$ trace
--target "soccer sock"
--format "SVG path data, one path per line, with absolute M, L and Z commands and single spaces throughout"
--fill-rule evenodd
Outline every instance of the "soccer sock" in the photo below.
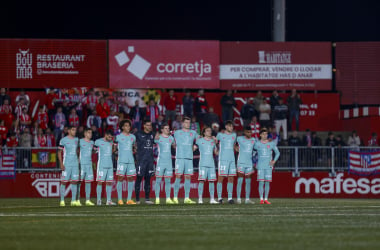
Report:
M 72 197 L 72 201 L 76 201 L 77 195 L 77 184 L 73 184 L 72 182 L 71 187 Z
M 160 198 L 160 191 L 161 177 L 157 177 L 156 179 L 155 190 L 155 195 L 156 199 Z
M 228 199 L 229 200 L 233 199 L 232 198 L 233 190 L 233 182 L 228 182 L 227 185 Z
M 188 179 L 185 179 L 184 187 L 185 193 L 185 198 L 189 198 L 190 188 L 190 183 L 191 185 L 190 181 L 192 180 Z
M 267 182 L 265 184 L 265 200 L 269 199 L 268 198 L 270 188 L 270 184 L 271 183 Z
M 202 181 L 200 181 L 198 185 L 198 197 L 201 201 L 203 196 L 204 182 Z
M 108 185 L 107 183 L 106 187 L 106 191 L 107 201 L 111 201 L 111 195 L 112 189 L 112 185 Z
M 128 196 L 127 200 L 131 200 L 132 199 L 133 187 L 134 182 L 132 181 L 128 181 Z
M 99 184 L 97 186 L 96 192 L 97 190 L 97 199 L 98 201 L 101 200 L 102 190 L 102 186 L 103 185 Z
M 238 177 L 237 186 L 237 199 L 240 199 L 241 197 L 241 190 L 243 181 L 243 177 Z
M 80 193 L 81 183 L 80 181 L 77 185 L 77 200 L 80 200 Z
M 180 186 L 181 179 L 180 178 L 176 178 L 174 185 L 174 198 L 178 198 L 178 194 Z
M 170 199 L 171 187 L 171 178 L 165 178 L 165 187 L 166 199 Z
M 209 186 L 210 198 L 212 201 L 214 198 L 214 191 L 215 187 L 214 182 L 209 182 Z
M 264 182 L 263 181 L 259 181 L 259 190 L 260 200 L 263 200 L 264 186 Z
M 65 184 L 61 184 L 60 187 L 60 193 L 61 201 L 64 201 L 65 191 L 66 184 L 65 186 Z
M 218 199 L 222 199 L 222 187 L 223 183 L 221 182 L 217 182 L 217 189 Z
M 86 183 L 85 184 L 85 190 L 86 196 L 86 200 L 90 200 L 91 190 L 91 184 L 92 183 L 88 182 Z
M 123 182 L 122 181 L 118 181 L 116 187 L 118 196 L 118 200 L 122 200 L 122 186 Z
M 251 185 L 251 178 L 245 178 L 246 186 L 245 184 L 246 199 L 246 200 L 250 199 Z

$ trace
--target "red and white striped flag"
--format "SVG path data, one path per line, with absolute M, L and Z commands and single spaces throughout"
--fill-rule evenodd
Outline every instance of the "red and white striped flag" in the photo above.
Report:
M 14 155 L 6 154 L 0 154 L 0 178 L 14 178 L 15 176 L 15 159 Z
M 367 176 L 375 174 L 380 174 L 380 151 L 366 152 L 349 151 L 349 173 L 353 173 L 354 174 Z

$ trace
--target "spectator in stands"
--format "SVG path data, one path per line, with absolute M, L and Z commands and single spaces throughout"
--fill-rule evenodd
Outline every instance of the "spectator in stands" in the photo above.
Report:
M 119 108 L 118 112 L 123 114 L 126 115 L 130 113 L 130 110 L 127 104 L 127 97 L 125 96 L 125 92 L 120 91 L 119 93 L 118 91 L 117 101 Z M 122 120 L 124 119 L 119 119 Z
M 347 145 L 342 138 L 342 135 L 337 135 L 336 138 L 336 144 L 337 148 L 335 150 L 335 168 L 342 170 L 347 166 L 347 149 L 345 148 Z
M 135 102 L 135 106 L 133 106 L 130 110 L 130 111 L 129 115 L 132 121 L 133 128 L 137 129 L 137 131 L 140 131 L 141 129 L 141 123 L 145 117 L 146 111 L 144 108 L 140 108 L 139 105 L 139 100 L 136 100 Z
M 155 132 L 160 131 L 161 127 L 164 123 L 166 123 L 163 115 L 161 114 L 160 114 L 157 119 L 157 121 L 155 125 L 156 126 L 152 128 L 153 133 L 157 133 Z
M 71 113 L 71 107 L 69 105 L 69 101 L 67 100 L 63 100 L 60 107 L 62 108 L 62 113 L 65 115 L 66 121 L 69 121 L 70 111 Z
M 118 132 L 119 126 L 119 117 L 116 112 L 117 111 L 112 110 L 110 114 L 107 118 L 106 120 L 108 128 L 112 130 L 115 136 Z
M 77 114 L 79 118 L 80 124 L 83 124 L 84 120 L 83 119 L 83 110 L 84 98 L 85 98 L 83 94 L 82 95 L 78 89 L 74 89 L 74 93 L 70 95 L 69 96 L 69 106 L 75 108 Z
M 98 128 L 99 134 L 100 137 L 104 137 L 106 132 L 108 131 L 108 125 L 106 121 L 102 121 L 101 124 L 101 125 L 99 129 Z
M 217 135 L 220 131 L 220 125 L 218 123 L 214 123 L 211 125 L 212 131 L 212 136 L 214 137 L 218 136 Z
M 336 147 L 337 142 L 336 141 L 335 135 L 331 132 L 332 131 L 328 132 L 328 137 L 326 139 L 325 146 L 332 147 Z M 330 150 L 327 150 L 328 165 L 331 166 L 331 164 L 332 154 Z
M 359 136 L 357 135 L 357 131 L 355 130 L 354 129 L 348 139 L 347 144 L 349 146 L 354 149 L 358 150 L 360 145 L 361 145 L 361 141 Z
M 207 115 L 204 118 L 204 125 L 210 127 L 214 123 L 221 124 L 219 116 L 214 112 L 214 108 L 213 107 L 209 107 Z
M 8 100 L 8 104 L 11 104 L 11 99 L 9 95 L 7 93 L 7 89 L 5 88 L 1 88 L 0 91 L 0 106 L 4 104 L 4 100 Z
M 163 105 L 165 110 L 165 122 L 167 122 L 169 124 L 175 121 L 176 117 L 176 113 L 177 105 L 179 105 L 179 101 L 177 97 L 174 93 L 174 90 L 170 89 L 168 93 L 168 96 L 165 97 Z
M 57 113 L 54 116 L 53 122 L 54 124 L 54 135 L 57 141 L 59 142 L 59 138 L 60 139 L 62 134 L 64 130 L 64 128 L 67 123 L 66 117 L 65 116 L 62 112 L 62 107 L 58 107 L 57 109 Z
M 200 122 L 203 126 L 204 122 L 204 119 L 207 113 L 208 105 L 207 99 L 206 98 L 204 94 L 204 90 L 202 89 L 200 89 L 196 98 L 195 99 L 195 114 L 197 117 L 198 122 Z
M 100 128 L 102 122 L 100 116 L 98 116 L 96 110 L 93 110 L 91 115 L 88 116 L 86 125 L 87 125 L 88 128 L 92 128 L 90 127 L 95 126 L 97 129 Z
M 10 137 L 7 138 L 6 142 L 6 146 L 9 148 L 17 147 L 19 143 L 19 141 L 16 135 L 16 132 L 12 132 L 14 131 L 10 132 Z
M 38 125 L 38 126 L 44 130 L 46 130 L 48 126 L 49 122 L 49 119 L 48 114 L 45 110 L 44 106 L 40 104 L 38 113 L 37 115 L 37 119 L 36 121 Z
M 11 113 L 13 118 L 13 109 L 11 105 L 10 106 L 9 101 L 10 100 L 6 99 L 2 102 L 4 103 L 0 106 L 0 118 L 4 120 L 6 126 L 7 122 L 7 116 Z M 12 119 L 9 121 L 11 122 L 14 120 Z
M 19 103 L 19 101 L 22 97 L 25 101 L 25 106 L 26 104 L 29 108 L 30 102 L 30 98 L 28 94 L 26 94 L 24 89 L 21 89 L 20 92 L 21 93 L 17 95 L 15 101 L 15 103 Z
M 28 114 L 28 110 L 27 108 L 23 108 L 22 113 L 19 118 L 20 129 L 20 133 L 21 132 L 26 128 L 31 126 L 31 121 L 32 123 L 30 115 Z
M 56 110 L 56 101 L 58 97 L 58 96 L 55 91 L 54 88 L 49 88 L 47 93 L 45 102 L 47 107 L 47 111 L 49 119 L 49 126 L 52 126 L 53 124 L 54 114 L 55 116 Z
M 91 140 L 94 141 L 100 138 L 101 138 L 99 131 L 99 129 L 94 125 L 92 125 L 91 128 L 92 132 L 92 136 Z
M 277 146 L 279 142 L 279 133 L 278 135 L 274 126 L 270 126 L 268 129 L 268 140 L 270 141 L 274 141 Z
M 45 132 L 46 137 L 47 141 L 47 147 L 53 147 L 57 146 L 55 137 L 54 136 L 52 133 L 51 129 L 48 127 Z
M 190 129 L 196 131 L 199 135 L 200 133 L 200 127 L 199 123 L 196 118 L 196 116 L 192 116 L 194 117 L 191 117 L 191 122 Z
M 8 128 L 5 125 L 5 124 L 4 120 L 0 120 L 0 147 L 4 145 L 6 142 L 8 132 Z
M 70 113 L 68 119 L 68 123 L 70 126 L 79 127 L 80 123 L 80 121 L 79 116 L 78 116 L 75 108 L 72 108 L 70 111 Z
M 378 142 L 377 133 L 375 132 L 373 132 L 370 139 L 368 141 L 368 146 L 379 146 Z
M 271 120 L 270 116 L 271 112 L 271 108 L 269 104 L 268 104 L 266 99 L 264 98 L 262 101 L 262 102 L 259 107 L 260 114 L 259 118 L 259 122 L 261 126 L 261 128 L 265 128 L 264 127 L 268 129 L 271 127 Z
M 236 105 L 235 99 L 232 93 L 232 90 L 227 90 L 226 94 L 222 96 L 221 100 L 222 112 L 222 121 L 224 125 L 226 121 L 232 121 L 233 119 L 233 109 Z
M 302 145 L 308 147 L 305 149 L 306 148 L 302 148 L 300 153 L 302 160 L 304 160 L 306 165 L 309 165 L 311 168 L 314 164 L 314 167 L 316 162 L 311 162 L 313 152 L 312 147 L 312 134 L 310 130 L 311 129 L 306 129 L 305 134 L 302 139 Z
M 155 101 L 152 98 L 149 102 L 149 104 L 146 109 L 146 116 L 152 123 L 152 127 L 156 127 L 157 125 L 158 116 L 160 115 L 160 111 L 158 106 L 157 106 Z
M 302 146 L 302 142 L 300 137 L 298 135 L 298 131 L 294 130 L 291 134 L 288 139 L 288 146 L 295 147 L 297 147 Z M 291 149 L 289 157 L 289 163 L 290 167 L 294 167 L 295 165 L 295 149 Z M 301 158 L 299 153 L 298 162 L 298 166 L 301 165 L 299 164 L 301 159 Z
M 89 89 L 85 98 L 85 100 L 84 102 L 86 105 L 87 114 L 92 114 L 92 111 L 95 110 L 98 102 L 98 99 L 95 93 L 94 89 Z
M 36 122 L 33 122 L 33 124 L 30 129 L 33 139 L 36 134 L 37 136 L 38 130 L 40 127 L 38 123 L 38 121 L 34 121 Z
M 262 95 L 262 91 L 258 91 L 255 97 L 254 96 L 254 100 L 253 104 L 258 115 L 259 118 L 260 116 L 260 106 L 263 100 L 264 100 L 264 96 Z
M 279 104 L 279 100 L 281 97 L 279 95 L 277 90 L 274 90 L 272 93 L 271 97 L 270 95 L 270 99 L 269 103 L 271 107 L 272 112 L 273 111 L 276 105 L 277 106 Z
M 173 130 L 178 130 L 182 129 L 182 117 L 181 115 L 177 115 L 175 120 L 173 121 L 171 126 Z
M 39 128 L 37 133 L 34 138 L 34 146 L 37 147 L 47 147 L 47 138 L 45 134 L 44 133 L 43 129 Z
M 253 116 L 251 120 L 251 123 L 248 125 L 251 127 L 252 133 L 252 137 L 258 139 L 260 139 L 260 135 L 259 137 L 260 132 L 260 128 L 261 128 L 260 124 L 257 120 L 257 117 L 255 116 Z
M 288 108 L 289 112 L 289 118 L 288 123 L 289 121 L 289 130 L 292 130 L 292 125 L 293 119 L 295 119 L 296 125 L 296 130 L 299 130 L 299 120 L 300 106 L 302 103 L 300 96 L 297 92 L 296 89 L 292 89 L 291 94 L 287 99 Z
M 106 121 L 107 118 L 110 114 L 110 108 L 106 102 L 105 101 L 104 97 L 103 97 L 99 99 L 99 103 L 96 106 L 96 110 L 98 117 L 99 115 L 102 121 Z
M 249 98 L 247 102 L 242 106 L 240 113 L 241 117 L 243 120 L 243 127 L 246 126 L 247 126 L 251 123 L 252 117 L 257 116 L 258 114 L 255 109 L 254 105 L 253 104 L 254 98 L 252 97 L 250 98 Z
M 283 140 L 287 140 L 287 122 L 288 110 L 288 106 L 283 103 L 283 100 L 280 96 L 278 99 L 278 104 L 274 106 L 273 114 L 274 126 L 275 124 L 276 132 L 279 136 L 280 135 L 281 127 L 282 129 L 282 138 Z
M 25 107 L 28 111 L 28 107 L 25 103 L 25 99 L 24 98 L 20 98 L 15 109 L 15 111 L 16 119 L 20 119 L 19 118 L 23 112 L 23 110 Z
M 186 117 L 192 118 L 194 114 L 194 102 L 195 102 L 194 98 L 189 90 L 186 90 L 185 94 L 182 99 L 183 111 L 183 116 Z

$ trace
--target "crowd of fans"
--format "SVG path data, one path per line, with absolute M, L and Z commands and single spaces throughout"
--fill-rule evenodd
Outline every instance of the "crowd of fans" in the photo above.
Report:
M 70 94 L 51 88 L 46 92 L 45 105 L 41 105 L 33 112 L 30 106 L 30 97 L 22 89 L 13 101 L 5 88 L 1 88 L 0 99 L 0 135 L 2 139 L 1 146 L 13 147 L 17 146 L 24 147 L 52 147 L 57 146 L 59 140 L 65 136 L 68 124 L 78 127 L 78 137 L 83 137 L 83 131 L 85 127 L 92 128 L 93 140 L 103 137 L 108 128 L 113 130 L 116 136 L 119 132 L 118 122 L 126 118 L 131 120 L 135 130 L 141 129 L 142 121 L 146 119 L 151 119 L 155 132 L 165 122 L 169 122 L 173 131 L 180 129 L 182 125 L 181 121 L 183 116 L 187 116 L 192 119 L 191 128 L 200 133 L 200 128 L 205 125 L 211 127 L 215 136 L 226 121 L 233 120 L 233 108 L 237 106 L 232 91 L 228 91 L 222 96 L 220 103 L 222 111 L 221 115 L 216 114 L 213 107 L 209 106 L 203 90 L 199 90 L 195 97 L 187 90 L 181 101 L 177 96 L 174 90 L 169 90 L 159 107 L 154 100 L 150 100 L 146 107 L 140 107 L 140 101 L 136 100 L 135 105 L 130 108 L 127 104 L 126 97 L 119 92 L 108 93 L 96 92 L 91 88 L 85 95 L 76 90 Z M 271 139 L 277 141 L 280 145 L 297 146 L 331 146 L 335 147 L 346 146 L 357 147 L 365 145 L 370 146 L 378 146 L 377 136 L 374 132 L 367 144 L 362 141 L 354 130 L 346 142 L 341 135 L 334 135 L 331 131 L 324 144 L 317 134 L 318 133 L 307 130 L 302 139 L 297 134 L 299 127 L 299 112 L 302 101 L 295 88 L 286 100 L 279 96 L 278 92 L 274 90 L 270 98 L 265 98 L 260 90 L 255 97 L 250 97 L 242 107 L 240 111 L 243 126 L 250 126 L 254 137 L 259 137 L 260 128 L 265 127 L 269 129 Z M 293 119 L 296 127 L 292 128 Z M 293 132 L 288 137 L 288 130 Z

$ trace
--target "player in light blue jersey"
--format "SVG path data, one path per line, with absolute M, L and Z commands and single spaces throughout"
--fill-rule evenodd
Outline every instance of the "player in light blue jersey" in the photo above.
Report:
M 256 139 L 252 137 L 252 133 L 251 128 L 252 127 L 248 126 L 244 128 L 244 136 L 237 137 L 237 144 L 236 149 L 239 153 L 237 163 L 237 173 L 238 177 L 237 186 L 237 203 L 241 205 L 241 194 L 242 184 L 245 176 L 245 189 L 246 195 L 245 204 L 253 204 L 254 202 L 250 200 L 251 182 L 251 176 L 254 172 L 252 160 L 253 154 L 253 149 Z
M 77 201 L 77 184 L 79 180 L 79 172 L 78 149 L 78 138 L 74 136 L 76 136 L 76 127 L 70 126 L 68 128 L 68 135 L 61 139 L 59 143 L 58 159 L 60 164 L 60 167 L 62 171 L 61 177 L 60 198 L 61 196 L 60 206 L 65 206 L 64 198 L 65 194 L 66 185 L 69 181 L 71 184 L 71 189 L 72 195 L 71 206 L 81 206 L 80 202 Z
M 84 130 L 84 138 L 83 138 L 79 140 L 80 156 L 80 169 L 81 167 L 80 176 L 80 180 L 85 182 L 85 192 L 86 200 L 85 205 L 88 206 L 94 206 L 95 204 L 91 202 L 90 198 L 91 196 L 91 184 L 94 180 L 92 161 L 93 148 L 94 142 L 91 140 L 92 136 L 92 132 L 91 128 L 86 127 Z M 80 193 L 80 186 L 81 184 L 79 182 L 78 189 L 78 199 L 79 201 Z
M 202 136 L 204 137 L 196 139 L 196 144 L 198 147 L 200 152 L 199 171 L 199 176 L 198 195 L 199 199 L 198 203 L 203 205 L 203 193 L 204 183 L 207 179 L 209 182 L 210 204 L 219 204 L 214 198 L 214 192 L 216 177 L 214 154 L 218 154 L 216 146 L 215 138 L 212 137 L 212 129 L 207 126 L 202 129 Z
M 94 146 L 98 152 L 97 175 L 97 205 L 102 205 L 101 197 L 102 195 L 102 186 L 103 182 L 106 182 L 106 192 L 107 200 L 106 205 L 116 205 L 111 199 L 112 186 L 113 180 L 113 168 L 112 155 L 114 151 L 113 140 L 113 130 L 106 130 L 104 138 L 96 139 Z
M 133 186 L 134 182 L 134 178 L 136 174 L 135 160 L 133 155 L 136 145 L 136 136 L 130 133 L 132 125 L 132 121 L 128 120 L 121 121 L 119 126 L 122 132 L 122 133 L 116 136 L 115 144 L 117 144 L 118 154 L 117 170 L 116 174 L 118 179 L 117 186 L 118 202 L 119 206 L 124 204 L 122 197 L 122 192 L 123 180 L 126 175 L 128 185 L 128 195 L 126 203 L 128 205 L 132 205 L 137 204 L 132 200 Z
M 233 186 L 234 178 L 236 174 L 235 153 L 236 133 L 233 132 L 234 127 L 232 121 L 226 121 L 225 126 L 225 133 L 218 133 L 216 139 L 219 143 L 219 152 L 218 175 L 218 181 L 217 186 L 218 200 L 221 205 L 223 203 L 222 194 L 222 187 L 224 178 L 227 177 L 228 179 L 227 187 L 228 197 L 228 202 L 231 204 L 235 203 L 232 198 L 233 190 Z
M 188 117 L 183 117 L 182 129 L 175 131 L 174 135 L 176 146 L 176 151 L 175 172 L 176 178 L 174 186 L 174 197 L 173 201 L 178 205 L 178 194 L 182 175 L 186 176 L 185 177 L 184 185 L 185 195 L 184 204 L 193 204 L 197 203 L 193 201 L 189 198 L 191 183 L 191 177 L 193 174 L 193 148 L 195 139 L 199 137 L 196 131 L 190 129 L 190 123 L 191 119 Z
M 272 180 L 272 170 L 276 161 L 279 159 L 280 153 L 274 141 L 268 141 L 268 131 L 265 129 L 260 129 L 260 136 L 261 140 L 255 143 L 254 148 L 258 154 L 258 162 L 256 167 L 258 172 L 257 173 L 257 179 L 259 182 L 259 186 L 260 204 L 272 204 L 268 200 L 269 191 L 270 187 L 270 183 Z M 265 199 L 263 199 L 264 193 L 264 182 L 265 184 Z M 273 152 L 274 152 L 276 157 L 272 158 Z
M 170 197 L 171 189 L 171 179 L 173 175 L 172 159 L 171 148 L 174 143 L 174 137 L 170 135 L 170 129 L 168 123 L 163 123 L 161 126 L 161 134 L 156 134 L 154 141 L 158 147 L 158 155 L 156 169 L 156 178 L 155 191 L 156 199 L 155 204 L 160 204 L 160 187 L 162 178 L 165 178 L 165 182 L 166 204 L 174 204 Z

